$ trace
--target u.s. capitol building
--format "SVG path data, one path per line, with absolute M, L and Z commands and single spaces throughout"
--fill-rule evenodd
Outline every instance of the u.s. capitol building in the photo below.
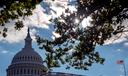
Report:
M 48 72 L 46 67 L 43 65 L 43 61 L 40 55 L 36 52 L 34 50 L 32 47 L 32 39 L 29 32 L 29 28 L 28 31 L 28 33 L 26 38 L 25 39 L 25 44 L 24 48 L 20 51 L 14 56 L 12 61 L 10 65 L 8 66 L 7 71 L 7 76 L 79 76 L 81 75 L 68 74 L 68 73 L 52 72 Z

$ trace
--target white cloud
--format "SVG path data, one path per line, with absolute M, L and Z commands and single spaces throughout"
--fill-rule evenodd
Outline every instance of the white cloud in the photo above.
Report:
M 7 28 L 8 26 L 8 30 L 7 34 L 8 34 L 6 38 L 1 37 L 3 36 L 0 37 L 0 41 L 6 43 L 6 42 L 11 43 L 16 43 L 21 41 L 25 39 L 23 38 L 25 38 L 27 34 L 27 30 L 28 26 L 30 27 L 44 28 L 48 29 L 49 27 L 48 28 L 49 21 L 48 23 L 49 17 L 47 17 L 47 15 L 43 13 L 43 7 L 42 9 L 40 5 L 37 5 L 36 9 L 34 11 L 32 16 L 28 17 L 25 18 L 24 23 L 25 26 L 19 31 L 15 30 L 14 25 L 15 27 L 15 21 L 11 21 L 11 22 L 6 24 Z M 36 30 L 33 28 L 31 31 L 30 29 L 30 33 L 33 39 L 36 38 L 34 36 L 37 30 Z M 37 16 L 37 14 L 39 16 L 39 20 Z
M 0 39 L 1 41 L 6 43 L 6 42 L 10 43 L 14 43 L 19 42 L 22 40 L 23 40 L 23 37 L 24 39 L 27 33 L 27 31 L 26 27 L 23 28 L 19 31 L 17 31 L 13 28 L 15 27 L 10 27 L 8 30 L 7 35 L 8 33 L 7 37 L 3 38 L 4 37 L 0 37 Z
M 51 16 L 44 13 L 44 9 L 40 6 L 42 5 L 37 5 L 35 10 L 33 10 L 33 15 L 29 17 L 26 18 L 24 22 L 24 24 L 32 27 L 44 28 L 48 29 L 50 27 L 48 26 L 50 23 L 50 21 L 49 21 L 51 17 Z
M 45 1 L 50 3 L 47 3 L 51 6 L 49 7 L 53 9 L 49 11 L 53 11 L 52 10 L 56 11 L 56 14 L 55 12 L 50 14 L 46 14 L 45 11 L 44 7 L 43 9 L 42 6 L 40 4 L 35 7 L 37 8 L 33 10 L 33 15 L 29 16 L 30 17 L 25 17 L 25 20 L 24 18 L 23 22 L 25 26 L 26 27 L 24 27 L 19 31 L 15 30 L 14 27 L 15 21 L 11 21 L 11 22 L 6 24 L 7 27 L 9 27 L 7 34 L 8 32 L 8 36 L 6 38 L 0 37 L 0 41 L 5 42 L 12 43 L 16 43 L 22 41 L 26 36 L 27 32 L 27 28 L 28 26 L 30 27 L 37 28 L 50 29 L 49 26 L 51 17 L 59 15 L 64 11 L 65 6 L 67 6 L 67 4 L 68 0 L 63 0 L 65 1 L 61 0 L 57 0 L 53 3 L 51 0 L 47 0 Z M 34 37 L 35 39 L 34 34 L 38 32 L 37 31 L 36 29 L 32 29 L 32 30 L 30 31 L 33 39 Z
M 2 50 L 1 52 L 0 50 L 0 54 L 14 54 L 16 53 L 5 50 Z
M 123 36 L 119 38 L 117 37 L 119 36 L 113 36 L 113 37 L 105 41 L 105 45 L 113 44 L 120 43 L 126 41 L 128 40 L 124 37 L 126 36 Z
M 61 15 L 62 13 L 62 12 L 66 11 L 63 9 L 66 9 L 68 6 L 68 0 L 54 0 L 56 1 L 48 0 L 44 0 L 50 5 L 51 11 L 50 10 L 51 14 L 52 17 L 57 17 Z
M 0 54 L 14 54 L 14 53 L 4 49 L 4 48 L 0 46 Z
M 5 43 L 9 42 L 7 43 L 16 43 L 20 42 L 24 40 L 27 34 L 27 29 L 29 28 L 25 26 L 19 31 L 15 30 L 14 27 L 10 27 L 8 30 L 7 35 L 7 37 L 3 38 L 5 37 L 0 37 L 0 41 Z M 36 33 L 36 31 L 37 30 L 34 29 L 30 30 L 30 33 L 33 40 L 36 38 L 34 37 Z
M 126 42 L 125 41 L 124 46 L 128 47 L 128 42 Z
M 117 49 L 118 52 L 119 50 L 119 52 L 123 50 L 121 49 Z
M 83 19 L 82 24 L 83 29 L 84 28 L 88 26 L 91 26 L 90 21 L 92 21 L 92 19 L 89 15 L 89 17 Z
M 3 54 L 9 53 L 9 51 L 8 51 L 4 50 L 0 52 Z
M 33 15 L 25 18 L 24 23 L 25 27 L 20 30 L 22 31 L 18 31 L 14 30 L 14 21 L 11 21 L 11 23 L 8 23 L 7 26 L 9 26 L 10 29 L 8 31 L 8 36 L 6 38 L 0 37 L 0 41 L 5 42 L 14 43 L 22 41 L 26 36 L 27 32 L 27 28 L 28 26 L 30 27 L 37 28 L 50 29 L 49 26 L 49 24 L 51 24 L 49 20 L 52 18 L 59 16 L 61 14 L 63 14 L 61 13 L 65 11 L 63 10 L 67 8 L 67 7 L 71 8 L 71 10 L 75 11 L 75 7 L 73 6 L 68 6 L 68 0 L 57 0 L 53 2 L 50 0 L 43 0 L 45 1 L 49 4 L 50 8 L 51 8 L 49 12 L 53 12 L 49 14 L 48 15 L 45 11 L 47 10 L 43 8 L 40 4 L 36 6 L 36 8 L 37 9 L 33 10 Z M 127 40 L 126 36 L 128 33 L 128 32 L 124 32 L 126 33 L 123 33 L 121 37 L 117 39 L 116 39 L 120 34 L 117 35 L 112 37 L 111 39 L 105 41 L 106 44 L 113 44 L 122 42 Z M 84 27 L 91 25 L 89 23 L 91 19 L 90 17 L 87 18 L 82 21 L 83 26 L 82 24 L 82 27 Z M 36 29 L 33 29 L 30 31 L 33 39 L 34 37 L 35 39 L 34 35 L 35 33 L 36 35 L 37 31 Z M 128 20 L 126 20 L 123 23 L 123 25 L 127 26 L 125 25 L 128 24 Z M 126 29 L 128 29 L 127 27 Z M 54 38 L 54 35 L 53 36 Z

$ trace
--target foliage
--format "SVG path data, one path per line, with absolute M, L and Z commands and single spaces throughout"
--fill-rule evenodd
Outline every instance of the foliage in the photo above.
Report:
M 40 47 L 40 49 L 45 49 L 46 51 L 46 58 L 44 62 L 46 62 L 48 68 L 56 67 L 60 67 L 61 64 L 67 65 L 66 69 L 68 69 L 71 67 L 73 67 L 77 69 L 82 69 L 87 70 L 94 63 L 98 63 L 103 64 L 104 60 L 95 49 L 97 45 L 103 45 L 106 40 L 112 37 L 117 34 L 126 31 L 123 29 L 127 26 L 121 25 L 123 20 L 127 19 L 128 15 L 127 16 L 128 7 L 127 2 L 128 4 L 128 0 L 77 0 L 77 11 L 72 13 L 69 9 L 66 9 L 64 13 L 59 17 L 51 20 L 55 25 L 54 25 L 56 32 L 56 33 L 60 34 L 60 37 L 56 37 L 55 39 L 50 41 L 51 40 L 44 39 L 39 36 L 37 36 L 37 42 Z M 0 3 L 0 7 L 4 8 L 0 11 L 0 26 L 5 26 L 5 23 L 9 22 L 11 20 L 17 19 L 21 17 L 27 16 L 32 14 L 32 10 L 34 9 L 36 4 L 37 4 L 42 0 L 1 0 Z M 82 22 L 84 18 L 88 17 L 89 16 L 92 18 L 91 25 L 86 27 L 86 28 L 81 27 L 81 22 Z M 19 29 L 19 27 L 23 27 L 22 21 L 17 20 L 19 21 L 16 24 L 16 29 Z M 1 30 L 0 33 L 2 33 L 5 38 L 6 36 L 7 28 L 4 28 L 2 32 Z M 78 19 L 79 21 L 77 24 L 74 19 Z
M 128 9 L 127 0 L 77 0 L 77 11 L 72 13 L 69 9 L 66 9 L 64 13 L 59 17 L 53 20 L 56 31 L 56 33 L 60 34 L 60 36 L 59 38 L 55 38 L 55 40 L 51 41 L 41 38 L 38 35 L 37 37 L 37 41 L 41 49 L 45 48 L 47 56 L 46 61 L 48 64 L 48 68 L 55 67 L 59 65 L 64 64 L 68 66 L 65 68 L 70 69 L 68 68 L 73 67 L 77 69 L 82 69 L 86 70 L 94 63 L 98 63 L 103 64 L 103 63 L 105 59 L 101 57 L 100 56 L 99 54 L 95 49 L 97 45 L 103 45 L 106 40 L 110 38 L 119 33 L 120 33 L 124 32 L 124 28 L 127 26 L 121 25 L 123 20 L 127 19 L 128 15 L 127 14 Z M 81 22 L 82 22 L 84 18 L 88 17 L 89 15 L 92 19 L 92 21 L 90 21 L 91 25 L 86 27 L 86 28 L 81 27 Z M 77 24 L 74 19 L 78 19 L 79 21 Z
M 11 20 L 20 19 L 18 18 L 23 18 L 23 20 L 25 16 L 33 15 L 32 14 L 32 10 L 35 8 L 36 4 L 40 3 L 42 0 L 0 0 L 0 26 L 2 26 L 5 28 L 2 30 L 0 30 L 0 31 L 4 38 L 5 36 L 6 38 L 6 32 L 8 32 L 3 30 L 6 29 L 7 27 L 6 28 L 5 23 L 7 23 L 11 21 Z M 20 21 L 18 20 L 15 24 L 15 26 L 16 24 L 15 29 L 20 30 L 20 28 L 24 27 L 23 26 L 23 25 L 22 21 Z

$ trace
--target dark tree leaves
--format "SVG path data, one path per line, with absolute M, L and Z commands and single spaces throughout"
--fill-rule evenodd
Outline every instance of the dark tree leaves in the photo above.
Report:
M 0 0 L 0 27 L 7 27 L 5 25 L 11 21 L 9 20 L 15 20 L 20 18 L 23 19 L 19 21 L 19 20 L 14 24 L 16 24 L 15 28 L 17 29 L 15 30 L 20 30 L 23 26 L 22 20 L 23 20 L 25 16 L 27 16 L 32 15 L 32 11 L 36 6 L 36 4 L 38 4 L 43 0 Z M 6 32 L 3 31 L 2 33 L 5 38 L 7 34 L 6 33 Z
M 39 36 L 37 36 L 37 42 L 39 46 L 41 49 L 45 49 L 46 53 L 46 57 L 45 61 L 49 69 L 55 67 L 60 67 L 61 64 L 65 64 L 67 65 L 66 69 L 68 69 L 71 67 L 78 69 L 88 70 L 91 65 L 92 67 L 92 64 L 97 63 L 103 64 L 103 63 L 105 59 L 100 56 L 100 55 L 95 49 L 97 45 L 103 45 L 105 41 L 117 34 L 124 32 L 124 28 L 126 28 L 126 26 L 121 25 L 124 20 L 128 18 L 128 13 L 127 15 L 128 7 L 128 0 L 77 0 L 77 11 L 75 12 L 71 12 L 70 9 L 66 9 L 64 13 L 59 17 L 54 19 L 49 20 L 54 22 L 55 32 L 60 34 L 60 37 L 56 38 L 55 39 L 50 41 L 51 40 L 44 39 Z M 32 15 L 32 10 L 36 7 L 34 6 L 42 1 L 43 0 L 0 0 L 0 7 L 2 8 L 0 11 L 0 25 L 1 27 L 5 27 L 5 23 L 8 23 L 10 20 L 19 19 L 19 17 L 24 18 L 26 16 Z M 91 26 L 84 27 L 86 28 L 81 27 L 81 22 L 82 22 L 84 18 L 88 17 L 89 15 L 92 19 L 91 24 Z M 19 21 L 14 24 L 16 24 L 15 28 L 18 30 L 23 27 L 22 21 L 17 20 Z M 0 30 L 0 32 L 5 38 L 7 35 L 6 33 L 7 31 L 6 27 L 2 30 Z M 79 22 L 75 22 L 75 18 L 79 20 Z
M 128 18 L 128 13 L 127 15 L 128 8 L 128 4 L 127 6 L 128 0 L 77 0 L 77 6 L 76 4 L 77 10 L 77 11 L 72 13 L 69 9 L 66 9 L 65 11 L 60 17 L 53 19 L 55 29 L 56 33 L 60 33 L 60 37 L 59 38 L 55 38 L 55 40 L 51 41 L 40 38 L 40 40 L 37 39 L 38 42 L 40 42 L 39 46 L 42 46 L 50 55 L 53 60 L 58 60 L 60 64 L 65 64 L 67 65 L 66 69 L 68 69 L 71 67 L 78 69 L 88 70 L 90 66 L 92 66 L 93 63 L 97 63 L 104 64 L 102 63 L 106 60 L 100 56 L 100 55 L 95 49 L 97 45 L 101 45 L 102 46 L 105 42 L 105 41 L 109 39 L 115 35 L 123 32 L 126 26 L 121 25 L 124 20 Z M 92 19 L 91 24 L 91 26 L 84 27 L 86 28 L 81 27 L 81 22 L 82 22 L 84 18 L 88 17 L 89 15 Z M 78 19 L 79 21 L 77 24 L 74 19 Z M 47 51 L 47 49 L 49 47 L 51 51 Z M 46 44 L 49 42 L 51 43 L 47 45 Z M 43 41 L 48 41 L 46 42 L 41 42 Z M 45 48 L 44 45 L 46 45 Z M 50 64 L 49 62 L 48 66 Z M 67 15 L 64 14 L 66 13 Z

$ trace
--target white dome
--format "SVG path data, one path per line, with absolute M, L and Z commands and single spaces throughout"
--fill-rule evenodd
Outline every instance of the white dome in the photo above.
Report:
M 36 53 L 32 47 L 32 40 L 29 33 L 29 29 L 28 28 L 28 33 L 26 38 L 25 39 L 25 45 L 23 49 L 15 55 L 13 59 L 11 64 L 22 63 L 38 63 L 42 64 L 43 62 L 43 61 L 39 54 L 37 52 Z
M 40 55 L 36 52 L 34 50 L 32 47 L 32 40 L 29 33 L 29 29 L 28 28 L 28 33 L 26 38 L 25 39 L 25 45 L 23 49 L 15 55 L 12 61 L 10 66 L 8 67 L 7 72 L 7 76 L 33 76 L 34 73 L 34 76 L 39 76 L 48 70 L 47 69 L 43 64 L 43 61 Z
M 15 55 L 13 59 L 11 64 L 22 63 L 37 63 L 42 64 L 43 62 L 42 58 L 40 56 L 37 52 L 35 52 L 33 48 L 23 48 L 22 50 Z

